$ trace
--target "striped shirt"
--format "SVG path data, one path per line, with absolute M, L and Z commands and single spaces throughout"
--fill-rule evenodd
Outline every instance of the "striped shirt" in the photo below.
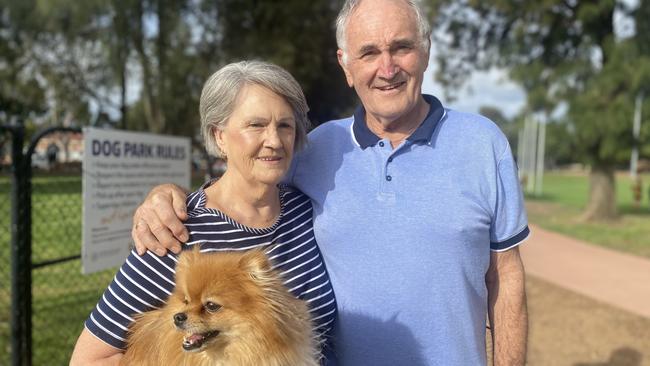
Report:
M 197 244 L 201 244 L 201 252 L 242 251 L 257 248 L 262 249 L 272 261 L 273 267 L 281 273 L 286 287 L 297 297 L 308 303 L 317 332 L 328 342 L 331 337 L 331 331 L 336 315 L 336 303 L 329 279 L 313 234 L 312 219 L 312 206 L 309 198 L 296 189 L 280 185 L 281 215 L 272 227 L 258 229 L 241 225 L 220 211 L 205 207 L 206 197 L 204 189 L 207 185 L 187 196 L 188 219 L 185 223 L 191 237 L 183 250 Z M 122 266 L 85 323 L 86 329 L 106 343 L 116 348 L 125 349 L 127 329 L 135 314 L 160 308 L 175 288 L 174 276 L 177 256 L 171 253 L 162 258 L 148 251 L 143 257 L 132 251 Z

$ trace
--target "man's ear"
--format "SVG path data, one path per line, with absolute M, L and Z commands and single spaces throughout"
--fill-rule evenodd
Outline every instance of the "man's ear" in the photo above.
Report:
M 425 67 L 425 72 L 428 67 L 431 49 L 431 39 L 429 38 L 426 49 L 424 62 L 426 66 Z
M 344 52 L 342 49 L 338 49 L 337 52 L 337 57 L 339 64 L 343 70 L 349 87 L 354 87 L 354 84 L 352 76 L 348 69 L 346 64 L 343 59 Z

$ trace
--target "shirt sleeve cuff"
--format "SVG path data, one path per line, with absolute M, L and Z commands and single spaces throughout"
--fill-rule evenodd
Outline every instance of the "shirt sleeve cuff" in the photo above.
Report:
M 490 242 L 490 250 L 499 252 L 502 251 L 506 251 L 522 243 L 529 237 L 530 233 L 529 227 L 525 226 L 519 233 L 504 241 L 496 242 Z
M 98 326 L 95 322 L 89 319 L 85 323 L 85 327 L 91 334 L 104 343 L 114 348 L 124 351 L 126 348 L 126 343 L 120 340 L 115 338 L 116 336 L 112 334 Z

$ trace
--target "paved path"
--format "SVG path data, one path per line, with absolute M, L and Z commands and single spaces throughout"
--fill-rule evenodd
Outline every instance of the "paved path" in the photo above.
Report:
M 545 230 L 531 224 L 532 235 L 520 248 L 527 274 L 537 277 L 562 287 L 645 317 L 650 318 L 650 260 L 610 250 L 583 242 L 563 235 Z

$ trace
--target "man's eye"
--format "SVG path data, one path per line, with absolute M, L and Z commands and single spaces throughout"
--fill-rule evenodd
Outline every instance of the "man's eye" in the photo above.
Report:
M 213 313 L 217 311 L 221 308 L 221 305 L 217 304 L 213 302 L 206 302 L 205 307 L 205 309 L 209 312 Z
M 366 59 L 371 58 L 378 54 L 379 53 L 378 50 L 370 49 L 366 50 L 364 50 L 360 52 L 360 58 L 362 59 Z
M 410 51 L 414 48 L 412 45 L 408 44 L 399 44 L 392 48 L 392 52 L 397 53 L 406 53 Z

